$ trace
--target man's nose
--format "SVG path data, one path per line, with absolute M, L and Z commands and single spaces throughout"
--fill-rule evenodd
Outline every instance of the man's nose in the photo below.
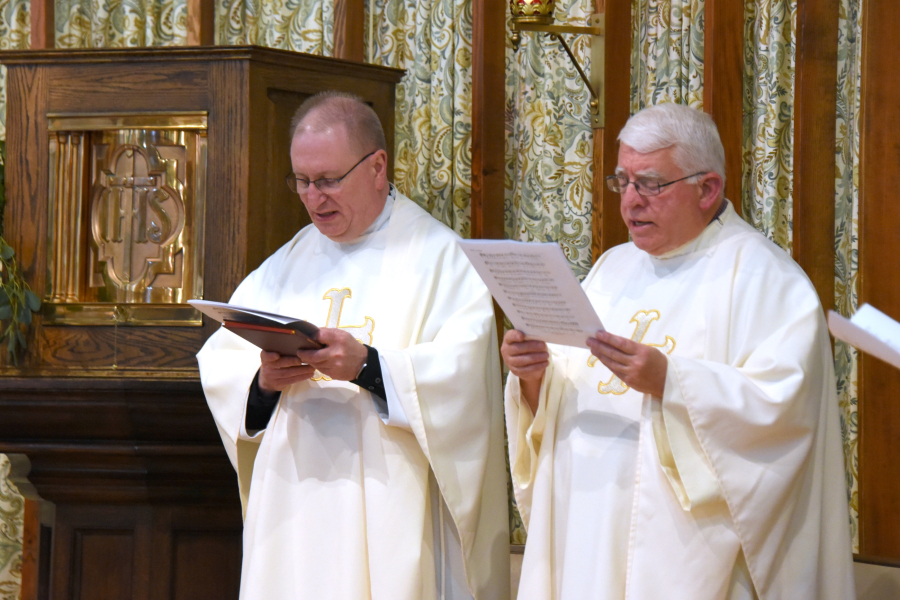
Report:
M 629 182 L 621 192 L 621 201 L 624 206 L 640 206 L 646 203 L 646 199 L 638 193 L 635 185 L 633 182 Z
M 308 205 L 316 206 L 320 205 L 326 199 L 326 195 L 320 190 L 314 182 L 310 182 L 306 195 Z

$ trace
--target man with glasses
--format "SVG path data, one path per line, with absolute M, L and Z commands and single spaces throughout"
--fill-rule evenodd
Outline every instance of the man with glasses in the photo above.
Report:
M 232 304 L 302 318 L 320 326 L 316 339 L 325 347 L 286 356 L 260 351 L 223 328 L 211 337 L 198 356 L 203 387 L 222 438 L 238 474 L 245 517 L 241 599 L 359 599 L 412 600 L 446 598 L 507 599 L 509 580 L 508 526 L 499 361 L 491 296 L 456 243 L 459 237 L 397 191 L 387 180 L 388 158 L 383 130 L 375 112 L 355 96 L 330 91 L 308 99 L 292 120 L 291 172 L 286 178 L 313 221 L 241 283 L 231 299 Z
M 792 259 L 741 219 L 724 196 L 724 152 L 714 123 L 704 112 L 669 103 L 637 112 L 621 131 L 617 171 L 606 180 L 610 189 L 621 194 L 621 213 L 633 240 L 602 255 L 582 285 L 605 326 L 581 348 L 550 346 L 510 330 L 500 350 L 510 369 L 506 405 L 513 484 L 528 534 L 518 599 L 636 600 L 835 599 L 853 597 L 848 505 L 831 348 L 820 302 L 810 282 Z

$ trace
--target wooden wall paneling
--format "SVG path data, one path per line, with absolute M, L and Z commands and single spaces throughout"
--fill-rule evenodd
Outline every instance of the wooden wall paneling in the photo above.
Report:
M 45 254 L 46 246 L 34 241 L 47 239 L 45 200 L 49 183 L 47 173 L 49 146 L 46 124 L 47 103 L 49 82 L 45 71 L 35 66 L 7 70 L 7 90 L 19 90 L 18 94 L 7 94 L 7 115 L 22 114 L 22 119 L 11 119 L 7 116 L 6 159 L 5 175 L 7 200 L 4 224 L 4 237 L 15 250 L 18 267 L 33 290 L 41 296 L 46 284 Z M 21 363 L 25 368 L 36 364 L 41 351 L 39 340 L 33 329 L 28 332 L 28 352 Z M 31 165 L 41 165 L 32 176 L 25 176 Z
M 64 506 L 58 508 L 53 552 L 55 565 L 50 592 L 52 600 L 77 600 L 95 598 L 149 600 L 150 564 L 150 512 L 148 507 L 138 508 L 122 506 Z
M 0 396 L 0 453 L 27 455 L 31 462 L 29 480 L 46 500 L 56 503 L 171 503 L 236 504 L 238 496 L 234 471 L 225 453 L 198 381 L 69 379 L 47 378 L 36 379 L 3 377 Z
M 334 0 L 334 57 L 359 62 L 365 62 L 364 33 L 364 22 L 366 10 L 365 0 Z
M 894 5 L 882 2 L 866 2 L 863 7 L 862 70 L 859 211 L 859 302 L 871 304 L 894 319 L 900 320 L 900 206 L 897 199 L 900 192 L 900 146 L 897 141 L 900 137 L 900 73 L 896 68 L 895 48 L 900 16 Z M 870 356 L 860 353 L 858 411 L 860 555 L 868 559 L 900 566 L 900 463 L 896 460 L 900 453 L 900 371 Z
M 56 566 L 50 591 L 52 600 L 119 599 L 148 600 L 229 600 L 238 598 L 240 576 L 242 525 L 239 503 L 229 507 L 190 507 L 167 505 L 122 506 L 118 505 L 71 505 L 60 507 L 57 516 L 57 534 L 54 541 L 54 561 Z
M 215 42 L 215 4 L 214 0 L 187 0 L 187 46 L 212 46 Z
M 620 195 L 608 190 L 605 184 L 605 176 L 614 173 L 617 163 L 618 144 L 617 136 L 630 115 L 631 14 L 631 0 L 605 0 L 605 95 L 605 129 L 595 130 L 594 153 L 594 202 L 592 220 L 592 253 L 595 261 L 605 251 L 628 240 L 628 231 L 619 212 Z
M 507 4 L 491 0 L 473 0 L 472 87 L 472 154 L 471 237 L 483 239 L 503 239 L 505 235 L 504 216 L 505 194 L 505 65 L 506 44 L 509 34 L 506 25 Z
M 30 4 L 31 25 L 30 46 L 33 49 L 49 49 L 55 47 L 55 0 L 32 0 Z
M 836 178 L 835 139 L 837 51 L 839 8 L 839 0 L 811 0 L 797 4 L 797 23 L 794 122 L 793 257 L 812 280 L 825 310 L 834 307 L 835 271 L 834 245 L 835 233 L 835 182 Z
M 216 256 L 216 260 L 205 261 L 207 270 L 204 274 L 204 298 L 226 301 L 246 275 L 266 258 L 260 244 L 267 232 L 259 224 L 259 211 L 251 211 L 249 205 L 249 121 L 244 112 L 249 92 L 249 66 L 242 61 L 215 62 L 209 69 L 210 88 L 208 132 L 208 146 L 218 150 L 215 154 L 210 152 L 208 166 L 207 197 L 218 201 L 207 205 L 206 257 Z M 214 323 L 208 323 L 214 330 L 219 326 Z M 222 239 L 234 241 L 223 245 Z
M 703 99 L 704 109 L 715 120 L 725 151 L 725 170 L 726 178 L 725 197 L 731 200 L 737 213 L 741 215 L 742 203 L 743 103 L 743 48 L 744 10 L 743 3 L 732 0 L 707 0 L 704 9 L 705 28 L 704 55 L 704 80 Z
M 242 552 L 242 525 L 239 504 L 229 510 L 188 507 L 158 507 L 153 512 L 150 600 L 238 600 Z

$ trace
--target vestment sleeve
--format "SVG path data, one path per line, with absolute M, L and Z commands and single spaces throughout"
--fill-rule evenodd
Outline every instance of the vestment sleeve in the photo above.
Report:
M 563 379 L 567 369 L 567 356 L 551 347 L 550 351 L 551 359 L 541 383 L 537 412 L 533 414 L 531 408 L 521 395 L 520 379 L 512 374 L 508 377 L 505 395 L 505 407 L 512 483 L 518 509 L 527 530 L 530 519 L 533 491 L 539 463 L 545 460 L 552 461 L 552 448 L 555 438 L 556 415 L 565 385 Z M 546 445 L 547 454 L 542 454 Z
M 667 371 L 665 389 L 662 402 L 655 401 L 651 404 L 653 433 L 661 466 L 669 481 L 683 509 L 687 511 L 707 503 L 723 500 L 721 489 L 693 429 L 683 395 L 675 373 L 675 367 L 670 365 Z
M 666 472 L 677 494 L 679 482 L 690 506 L 724 496 L 760 597 L 778 597 L 779 573 L 805 571 L 827 547 L 849 549 L 843 470 L 832 359 L 824 317 L 815 292 L 800 270 L 785 260 L 759 268 L 742 263 L 710 267 L 704 357 L 669 356 L 665 394 L 660 408 L 676 472 Z M 715 292 L 727 283 L 733 287 L 727 295 Z

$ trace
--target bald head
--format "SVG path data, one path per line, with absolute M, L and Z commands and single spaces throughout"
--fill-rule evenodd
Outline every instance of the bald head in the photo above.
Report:
M 335 91 L 326 91 L 314 95 L 303 102 L 294 115 L 291 122 L 291 137 L 293 138 L 305 132 L 324 132 L 341 126 L 357 151 L 365 153 L 381 150 L 387 151 L 386 142 L 383 127 L 375 111 L 359 97 L 350 93 Z

